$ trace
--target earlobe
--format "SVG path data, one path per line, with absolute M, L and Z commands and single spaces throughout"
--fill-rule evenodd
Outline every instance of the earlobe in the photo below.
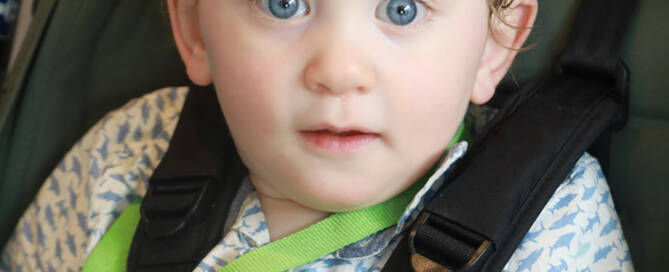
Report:
M 198 85 L 210 85 L 213 81 L 209 64 L 209 58 L 200 33 L 199 16 L 197 0 L 167 0 L 168 4 L 171 26 L 176 46 L 183 61 L 186 67 L 187 73 L 191 81 Z
M 188 64 L 186 64 L 187 72 L 191 81 L 196 84 L 202 86 L 210 85 L 213 81 L 209 64 L 209 58 L 203 43 L 201 42 L 197 42 L 193 44 L 191 58 Z
M 537 11 L 537 0 L 519 0 L 505 11 L 505 22 L 502 22 L 494 16 L 489 19 L 493 20 L 479 68 L 475 84 L 471 98 L 471 102 L 477 104 L 482 104 L 488 101 L 493 95 L 497 85 L 509 70 L 517 54 L 527 39 L 534 23 Z
M 492 80 L 491 74 L 488 69 L 482 68 L 484 69 L 479 69 L 472 92 L 471 96 L 470 101 L 475 104 L 483 104 L 490 100 L 494 94 L 497 83 Z

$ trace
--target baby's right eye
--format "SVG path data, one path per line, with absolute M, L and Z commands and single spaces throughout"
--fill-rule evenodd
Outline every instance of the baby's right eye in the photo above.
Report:
M 310 9 L 308 4 L 303 0 L 252 0 L 263 11 L 270 16 L 275 17 L 281 19 L 289 19 L 293 17 L 302 16 L 308 14 Z

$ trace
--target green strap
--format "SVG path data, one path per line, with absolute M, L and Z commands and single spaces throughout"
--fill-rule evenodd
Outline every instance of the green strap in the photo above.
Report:
M 437 164 L 432 169 L 408 189 L 396 196 L 384 202 L 364 209 L 346 212 L 336 213 L 308 227 L 293 234 L 253 250 L 228 263 L 218 272 L 239 271 L 283 271 L 312 261 L 393 225 L 397 223 L 408 204 L 433 173 Z M 126 271 L 127 258 L 137 224 L 140 218 L 139 208 L 141 199 L 137 200 L 127 207 L 103 237 L 89 257 L 82 271 L 87 272 L 113 272 Z M 455 136 L 448 145 L 448 149 L 465 136 L 466 132 L 463 122 L 459 128 Z
M 106 233 L 90 255 L 82 270 L 84 272 L 113 272 L 126 271 L 127 259 L 134 234 L 136 228 L 140 218 L 140 208 L 141 198 L 136 198 L 123 212 Z
M 253 250 L 232 261 L 219 270 L 219 272 L 246 271 L 283 271 L 310 262 L 379 231 L 389 227 L 397 223 L 409 203 L 435 170 L 437 163 L 430 171 L 408 189 L 396 196 L 386 201 L 364 209 L 345 212 L 336 213 L 308 227 L 293 234 Z M 447 148 L 457 143 L 462 136 L 464 128 L 462 123 Z
M 410 188 L 392 199 L 365 209 L 346 212 L 336 213 L 304 229 L 282 239 L 270 243 L 247 253 L 227 264 L 218 272 L 239 271 L 283 271 L 307 263 L 339 249 L 346 245 L 356 242 L 378 231 L 396 224 L 406 207 L 420 187 L 419 181 Z

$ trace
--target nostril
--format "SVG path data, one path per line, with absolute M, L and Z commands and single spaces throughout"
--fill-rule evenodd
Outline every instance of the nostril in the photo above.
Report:
M 329 90 L 329 89 L 326 85 L 321 83 L 317 83 L 316 88 L 319 92 L 328 92 Z
M 333 88 L 328 86 L 328 85 L 321 83 L 316 83 L 311 86 L 315 86 L 312 89 L 317 91 L 319 93 L 326 94 L 339 94 L 339 95 L 347 93 L 346 89 L 353 90 L 355 90 L 355 92 L 362 93 L 366 93 L 368 92 L 368 88 L 364 86 L 349 86 L 348 88 L 344 86 L 334 86 L 340 88 Z

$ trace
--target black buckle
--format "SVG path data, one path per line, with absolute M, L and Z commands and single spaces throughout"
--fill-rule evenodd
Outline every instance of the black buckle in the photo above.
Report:
M 181 179 L 153 181 L 143 201 L 140 210 L 145 232 L 150 237 L 160 237 L 171 236 L 181 231 L 191 224 L 202 221 L 207 213 L 214 203 L 216 192 L 215 188 L 216 184 L 215 180 L 211 177 L 193 177 Z
M 463 272 L 468 271 L 481 263 L 489 254 L 492 250 L 492 245 L 491 241 L 476 233 L 472 232 L 446 220 L 434 216 L 427 211 L 423 211 L 411 229 L 409 235 L 409 248 L 411 256 L 411 264 L 415 271 L 420 272 L 428 271 L 459 272 Z M 462 258 L 456 258 L 448 252 L 460 254 L 468 257 Z M 437 240 L 434 238 L 446 238 L 439 241 L 426 242 L 429 240 Z

